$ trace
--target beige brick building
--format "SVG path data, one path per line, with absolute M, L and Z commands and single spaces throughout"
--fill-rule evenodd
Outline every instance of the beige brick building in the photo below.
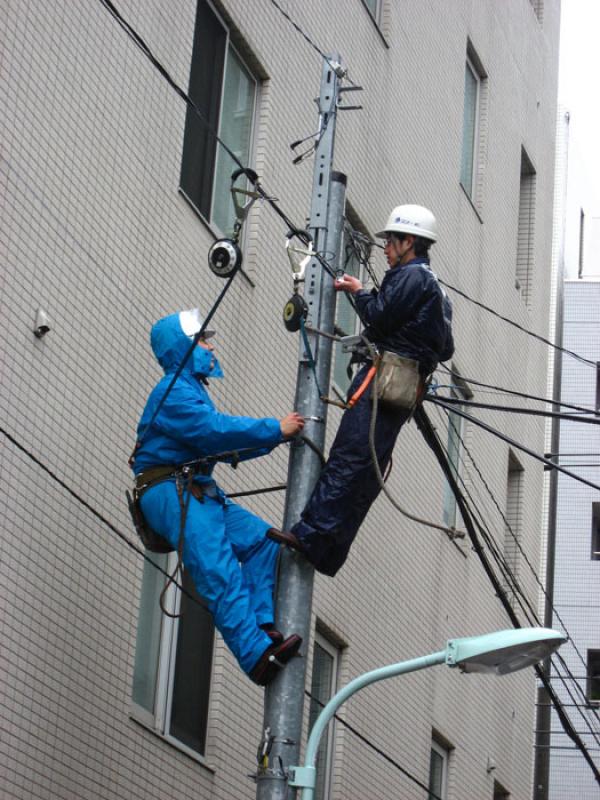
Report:
M 197 131 L 186 120 L 186 105 L 128 37 L 101 2 L 7 0 L 0 21 L 4 49 L 1 70 L 2 293 L 0 402 L 3 545 L 0 561 L 2 616 L 0 698 L 2 729 L 1 797 L 9 798 L 251 798 L 262 719 L 262 691 L 245 680 L 197 605 L 177 624 L 159 618 L 156 600 L 161 576 L 105 522 L 134 539 L 123 497 L 137 418 L 159 371 L 148 346 L 149 326 L 165 313 L 197 305 L 208 308 L 223 285 L 206 267 L 207 248 L 230 221 L 226 194 L 229 165 L 207 139 L 200 166 L 187 154 Z M 340 53 L 352 80 L 361 85 L 363 110 L 338 115 L 335 167 L 348 175 L 348 221 L 368 233 L 378 230 L 395 204 L 415 201 L 434 209 L 441 230 L 431 261 L 440 278 L 529 329 L 547 336 L 559 0 L 305 0 L 280 2 L 323 51 Z M 448 800 L 530 798 L 534 708 L 533 672 L 503 678 L 464 676 L 440 667 L 370 688 L 350 702 L 341 715 L 391 762 L 338 722 L 321 762 L 320 798 L 427 798 L 427 786 Z M 183 89 L 194 84 L 197 102 L 299 226 L 309 210 L 312 160 L 293 166 L 290 143 L 315 131 L 321 59 L 270 0 L 143 0 L 119 0 L 118 9 Z M 317 644 L 307 642 L 308 688 L 323 698 L 352 677 L 380 665 L 441 649 L 448 638 L 511 627 L 467 539 L 454 545 L 441 533 L 411 525 L 382 498 L 376 503 L 344 569 L 334 581 L 317 577 L 313 607 Z M 281 311 L 293 285 L 284 249 L 286 227 L 264 202 L 252 210 L 243 240 L 246 275 L 238 278 L 215 320 L 226 379 L 212 392 L 222 408 L 233 413 L 284 415 L 293 403 L 298 341 L 281 326 Z M 532 604 L 537 586 L 472 464 L 481 471 L 532 564 L 538 564 L 542 479 L 540 466 L 472 425 L 462 427 L 462 444 L 450 435 L 455 464 Z M 449 290 L 454 305 L 458 393 L 489 397 L 474 381 L 543 395 L 546 369 L 544 345 Z M 439 522 L 455 515 L 441 472 L 413 424 L 402 432 L 389 485 L 410 509 Z M 223 486 L 233 492 L 284 482 L 288 455 L 283 447 L 267 459 L 218 472 Z M 535 419 L 481 412 L 487 421 L 541 453 L 544 426 Z M 282 492 L 250 498 L 246 506 L 280 524 Z M 50 331 L 40 339 L 32 335 L 38 307 L 48 314 Z M 428 407 L 443 442 L 448 441 L 448 418 Z M 328 418 L 330 439 L 340 418 L 334 409 Z M 385 263 L 377 250 L 372 262 L 380 277 Z

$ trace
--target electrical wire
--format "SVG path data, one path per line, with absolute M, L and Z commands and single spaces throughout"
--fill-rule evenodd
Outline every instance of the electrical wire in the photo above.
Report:
M 461 375 L 461 379 L 466 383 L 494 390 L 499 394 L 505 394 L 512 395 L 526 399 L 535 400 L 552 405 L 580 411 L 583 413 L 600 417 L 600 413 L 597 410 L 563 402 L 558 400 L 529 394 L 481 382 L 471 378 L 466 378 Z M 455 372 L 444 364 L 439 364 L 438 366 L 454 377 Z
M 435 793 L 427 786 L 376 745 L 345 720 L 336 714 L 334 714 L 333 719 L 351 732 L 355 736 L 409 779 L 423 790 L 429 792 L 429 796 L 428 800 L 444 800 L 440 796 Z M 308 690 L 304 690 L 305 695 L 322 708 L 326 705 L 314 696 Z
M 498 318 L 556 350 L 571 356 L 580 362 L 596 368 L 596 362 L 583 357 L 571 350 L 562 347 L 528 329 L 511 319 L 502 315 L 490 307 L 472 298 L 461 290 L 438 278 L 440 283 L 472 303 L 485 310 Z
M 465 499 L 458 485 L 452 468 L 445 456 L 441 444 L 433 426 L 423 407 L 419 406 L 415 413 L 415 420 L 422 434 L 438 460 L 455 497 L 474 549 L 485 571 L 511 622 L 515 628 L 521 628 L 520 623 L 501 584 L 496 575 L 482 546 Z M 582 740 L 577 734 L 547 676 L 539 665 L 535 665 L 534 669 L 538 678 L 544 686 L 548 695 L 554 706 L 557 715 L 563 727 L 582 754 L 592 770 L 596 781 L 600 784 L 600 773 Z
M 524 614 L 528 624 L 541 625 L 537 612 L 523 591 L 517 578 L 473 500 L 464 480 L 460 474 L 456 473 L 455 477 L 461 482 L 467 496 L 475 508 L 470 510 L 478 515 L 474 518 L 481 536 L 498 567 L 507 586 L 512 590 L 515 600 Z M 587 709 L 587 699 L 583 690 L 579 684 L 575 681 L 575 688 L 583 703 L 578 704 L 570 687 L 566 680 L 574 680 L 572 672 L 560 654 L 556 653 L 550 660 L 567 694 L 579 712 L 592 737 L 600 745 L 600 732 L 593 730 L 588 717 L 582 709 Z M 555 660 L 559 661 L 567 676 L 566 678 L 561 674 Z M 569 640 L 570 635 L 561 619 L 562 626 Z M 583 658 L 572 641 L 574 648 L 585 666 Z M 598 714 L 594 712 L 595 722 L 600 722 Z M 514 537 L 518 548 L 523 551 L 518 540 Z M 508 527 L 513 532 L 503 514 L 501 514 Z M 459 438 L 465 449 L 464 441 L 457 432 Z M 539 584 L 540 582 L 535 571 L 531 568 Z M 450 424 L 457 430 L 448 414 Z M 446 449 L 446 455 L 450 464 L 449 454 Z M 459 451 L 459 457 L 464 462 Z M 474 460 L 470 457 L 474 466 Z
M 352 81 L 348 75 L 347 70 L 343 69 L 340 65 L 332 61 L 316 44 L 291 16 L 286 12 L 276 0 L 270 0 L 271 3 L 291 25 L 305 40 L 313 50 L 318 53 L 323 60 L 329 65 L 340 78 L 345 78 L 351 85 L 356 86 L 356 84 Z
M 100 512 L 74 490 L 4 428 L 0 426 L 0 432 L 21 452 L 40 468 L 54 481 L 101 522 L 131 549 L 141 556 L 150 564 L 167 578 L 171 577 L 169 573 L 157 564 L 145 550 L 133 542 Z M 175 586 L 194 602 L 198 603 L 197 599 L 180 584 L 175 582 Z
M 293 230 L 307 245 L 310 238 L 307 232 L 297 227 L 279 206 L 274 197 L 268 194 L 256 179 L 256 175 L 243 164 L 231 148 L 225 143 L 197 105 L 191 98 L 177 83 L 140 35 L 124 18 L 111 0 L 98 0 L 151 63 L 174 90 L 194 112 L 207 132 L 222 147 L 232 160 L 246 175 L 253 184 L 255 190 L 259 195 L 287 225 L 288 229 Z
M 505 515 L 474 459 L 461 434 L 457 429 L 448 411 L 444 410 L 448 421 L 448 425 L 452 427 L 461 445 L 459 449 L 459 458 L 467 470 L 468 468 L 462 456 L 462 449 L 467 455 L 471 463 L 499 513 L 504 523 L 535 579 L 544 596 L 548 598 L 545 588 Z M 583 665 L 587 670 L 587 665 L 556 608 L 551 603 L 551 608 L 566 635 L 570 639 L 571 646 Z M 523 598 L 526 598 L 519 585 L 518 580 L 511 571 L 513 582 L 513 591 L 518 587 Z M 573 675 L 561 655 L 557 652 L 556 657 L 560 660 L 568 674 Z M 583 700 L 583 706 L 587 709 L 587 700 L 582 690 L 578 687 Z M 529 606 L 533 612 L 536 624 L 541 624 L 536 612 L 529 603 Z M 600 724 L 598 713 L 594 708 L 593 715 Z M 576 706 L 582 714 L 581 705 L 575 703 Z M 461 475 L 462 487 L 467 488 Z M 506 558 L 502 556 L 503 563 L 507 566 Z M 438 412 L 441 416 L 442 411 L 438 408 Z M 448 455 L 447 449 L 445 449 L 446 455 Z
M 590 419 L 586 417 L 570 414 L 517 407 L 489 404 L 449 396 L 433 395 L 444 401 L 446 404 L 491 410 L 503 412 L 510 412 L 523 415 L 540 416 L 558 419 L 565 421 L 571 421 L 589 424 L 600 425 L 600 419 Z
M 430 402 L 453 411 L 456 414 L 468 420 L 509 444 L 552 468 L 567 475 L 575 480 L 600 491 L 600 485 L 595 484 L 548 459 L 540 455 L 526 446 L 521 444 L 485 423 L 481 420 L 456 408 L 452 408 L 433 396 L 426 396 L 426 400 Z

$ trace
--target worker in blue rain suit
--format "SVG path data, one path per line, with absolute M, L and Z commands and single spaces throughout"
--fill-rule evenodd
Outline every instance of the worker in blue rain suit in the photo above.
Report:
M 291 413 L 282 419 L 230 416 L 218 412 L 207 391 L 208 378 L 221 378 L 223 374 L 210 340 L 214 332 L 205 332 L 168 394 L 167 390 L 202 323 L 198 309 L 165 316 L 151 328 L 151 347 L 165 374 L 150 395 L 138 426 L 138 440 L 133 463 L 143 516 L 148 526 L 178 549 L 182 504 L 178 495 L 175 473 L 179 465 L 219 453 L 250 449 L 240 457 L 249 458 L 264 454 L 302 429 L 304 422 L 299 414 Z M 185 515 L 183 562 L 199 593 L 207 602 L 217 628 L 244 671 L 258 684 L 266 685 L 299 649 L 301 638 L 295 634 L 286 638 L 274 628 L 273 590 L 279 546 L 268 537 L 272 525 L 229 500 L 212 478 L 212 465 L 203 461 L 194 475 Z M 151 426 L 150 421 L 166 393 L 166 398 Z
M 439 362 L 451 358 L 454 348 L 451 327 L 452 306 L 429 266 L 428 250 L 437 237 L 436 219 L 429 210 L 417 205 L 403 205 L 393 209 L 386 226 L 377 236 L 385 240 L 384 251 L 389 267 L 379 290 L 365 291 L 357 278 L 345 275 L 336 282 L 336 289 L 353 295 L 358 313 L 366 327 L 364 335 L 380 352 L 388 351 L 417 362 L 423 390 L 425 380 L 434 370 Z M 286 534 L 297 539 L 286 543 L 301 550 L 318 571 L 333 577 L 343 564 L 360 526 L 381 488 L 372 463 L 369 445 L 369 429 L 372 410 L 372 383 L 355 405 L 345 411 L 325 466 L 299 522 Z M 388 465 L 399 432 L 412 411 L 379 404 L 375 434 L 375 447 L 382 473 Z M 350 398 L 362 384 L 373 362 L 368 350 L 358 360 L 364 362 L 355 376 L 348 394 Z

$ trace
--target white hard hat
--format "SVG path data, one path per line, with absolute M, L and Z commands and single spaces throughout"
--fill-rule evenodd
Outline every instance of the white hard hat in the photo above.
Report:
M 435 242 L 437 238 L 437 225 L 436 220 L 432 212 L 426 208 L 418 205 L 414 205 L 407 204 L 395 207 L 392 211 L 388 219 L 385 229 L 375 234 L 376 237 L 384 238 L 390 233 L 406 233 L 424 238 Z
M 179 312 L 179 320 L 182 330 L 188 337 L 193 338 L 196 333 L 201 329 L 204 320 L 203 319 L 198 308 Z M 202 338 L 207 339 L 215 335 L 215 330 L 205 330 Z

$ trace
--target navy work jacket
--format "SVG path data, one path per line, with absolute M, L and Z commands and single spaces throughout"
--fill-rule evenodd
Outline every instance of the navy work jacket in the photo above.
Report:
M 364 335 L 381 350 L 390 351 L 419 362 L 421 374 L 426 375 L 433 371 L 439 362 L 452 358 L 454 347 L 451 325 L 452 317 L 451 303 L 430 268 L 428 259 L 416 258 L 403 265 L 399 265 L 387 271 L 379 290 L 361 290 L 354 294 L 358 313 L 366 327 Z

